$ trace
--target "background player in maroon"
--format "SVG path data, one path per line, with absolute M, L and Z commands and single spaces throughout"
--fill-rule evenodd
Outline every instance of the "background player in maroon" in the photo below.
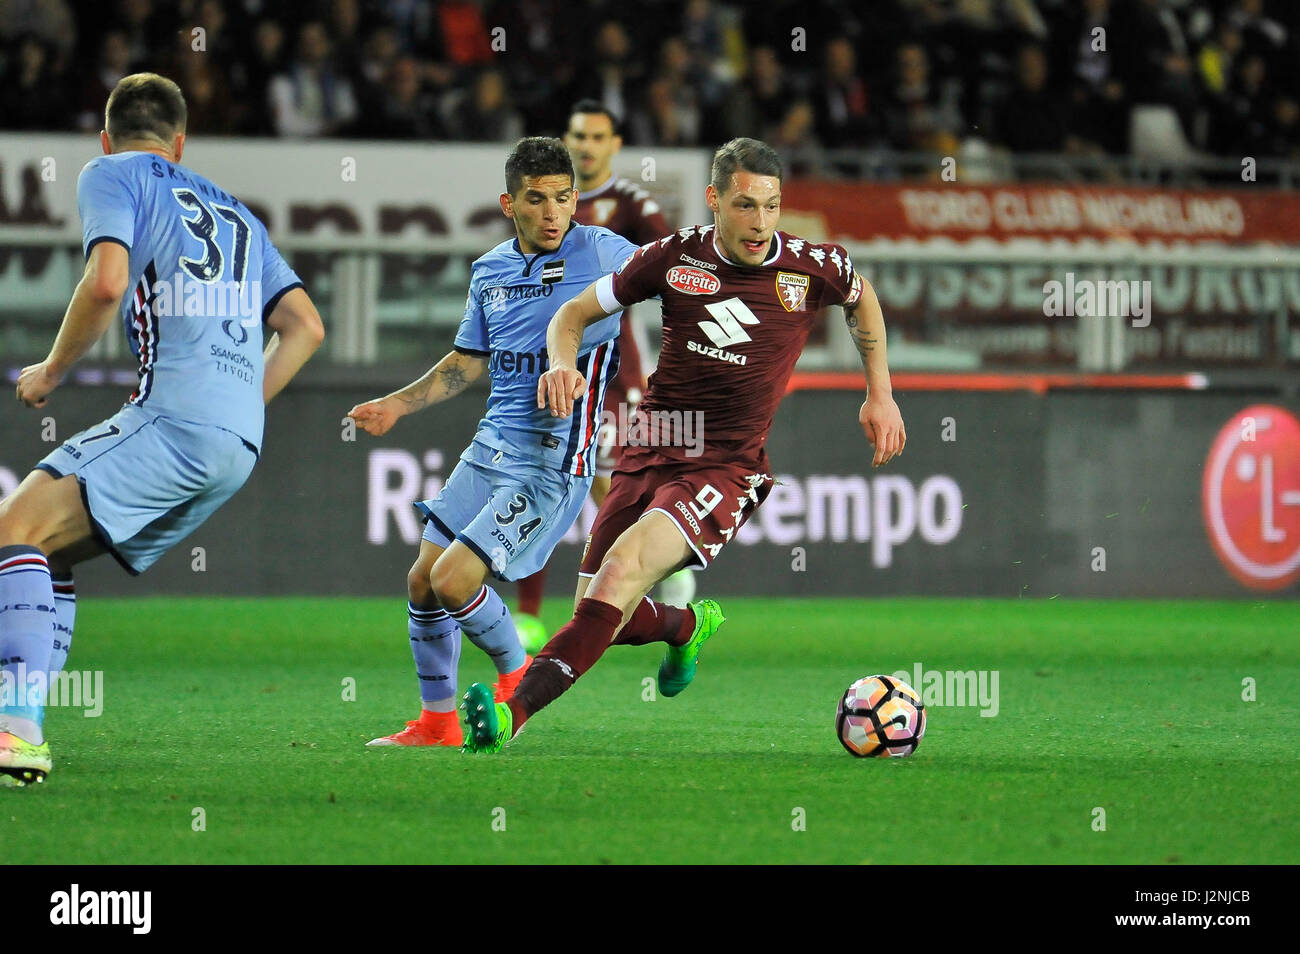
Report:
M 579 197 L 573 219 L 581 224 L 603 226 L 641 246 L 671 232 L 653 196 L 640 185 L 614 174 L 610 164 L 623 145 L 616 116 L 596 100 L 582 100 L 572 107 L 567 128 L 563 138 L 573 160 Z M 618 406 L 636 407 L 646 385 L 631 309 L 626 309 L 622 316 L 619 340 L 619 367 L 616 379 L 607 386 L 604 408 L 607 420 L 619 420 Z M 527 650 L 534 653 L 545 643 L 545 631 L 539 618 L 547 569 L 543 569 L 519 581 L 517 622 Z M 604 500 L 623 445 L 622 435 L 602 427 L 591 497 L 598 507 Z M 528 643 L 531 634 L 541 634 L 536 646 Z
M 583 100 L 573 107 L 564 139 L 573 159 L 580 197 L 574 218 L 582 224 L 603 226 L 639 245 L 657 240 L 671 231 L 658 205 L 648 191 L 628 179 L 615 176 L 611 168 L 612 159 L 621 150 L 622 140 L 615 115 L 595 100 Z M 637 404 L 647 385 L 629 308 L 623 312 L 619 340 L 620 367 L 616 385 L 607 391 L 605 410 L 615 410 L 620 403 Z M 596 479 L 593 483 L 592 498 L 599 505 L 609 491 L 611 477 L 621 453 L 622 440 L 614 440 L 602 445 Z
M 900 412 L 893 399 L 886 358 L 884 321 L 877 298 L 840 246 L 815 244 L 776 229 L 780 213 L 781 163 L 771 147 L 752 139 L 736 139 L 717 150 L 706 196 L 715 224 L 688 227 L 641 248 L 613 274 L 604 276 L 558 310 L 548 330 L 549 371 L 539 380 L 538 404 L 567 417 L 586 383 L 574 368 L 583 327 L 623 307 L 659 294 L 663 303 L 663 348 L 637 416 L 704 414 L 704 450 L 653 434 L 641 446 L 630 442 L 590 537 L 582 571 L 594 574 L 580 595 L 575 614 L 538 655 L 509 703 L 494 705 L 488 688 L 476 683 L 466 695 L 467 749 L 494 753 L 534 714 L 569 688 L 615 642 L 665 641 L 670 646 L 660 671 L 661 691 L 667 678 L 678 692 L 691 680 L 698 646 L 722 621 L 714 603 L 704 600 L 681 612 L 643 598 L 654 584 L 690 561 L 706 567 L 766 497 L 773 479 L 763 444 L 816 312 L 824 306 L 843 304 L 849 331 L 863 359 L 868 391 L 858 419 L 874 449 L 873 466 L 884 465 L 904 448 L 906 437 Z

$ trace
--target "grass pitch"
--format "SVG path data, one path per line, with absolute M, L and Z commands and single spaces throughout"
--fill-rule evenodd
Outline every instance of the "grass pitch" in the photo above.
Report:
M 445 749 L 365 749 L 365 740 L 397 730 L 419 710 L 401 600 L 94 599 L 80 608 L 70 668 L 105 671 L 103 716 L 53 708 L 46 718 L 56 769 L 40 788 L 0 792 L 9 863 L 694 863 L 1300 863 L 1300 820 L 1293 809 L 1300 769 L 1300 605 L 1293 603 L 723 599 L 729 621 L 705 649 L 696 683 L 678 698 L 649 700 L 661 648 L 613 648 L 571 692 L 543 713 L 497 758 Z M 925 741 L 911 759 L 871 760 L 850 758 L 836 740 L 832 718 L 838 696 L 857 676 L 915 668 L 998 671 L 998 713 L 984 718 L 977 706 L 932 706 Z M 461 683 L 493 677 L 485 657 L 466 642 Z M 543 612 L 552 629 L 567 619 L 565 601 L 551 599 Z M 1242 700 L 1246 679 L 1254 680 L 1255 701 Z

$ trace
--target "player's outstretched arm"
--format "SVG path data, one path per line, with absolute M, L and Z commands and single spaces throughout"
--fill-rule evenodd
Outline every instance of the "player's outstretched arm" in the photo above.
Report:
M 365 430 L 375 436 L 380 436 L 390 430 L 399 418 L 459 394 L 486 371 L 488 362 L 486 358 L 453 350 L 419 379 L 402 389 L 384 397 L 358 405 L 347 413 Z
M 263 385 L 264 402 L 268 403 L 285 387 L 323 342 L 324 332 L 320 317 L 306 292 L 300 288 L 294 288 L 283 296 L 267 319 L 267 324 L 275 333 L 265 349 Z
M 44 407 L 47 397 L 60 383 L 66 373 L 106 331 L 116 316 L 129 280 L 129 252 L 117 242 L 104 241 L 96 244 L 92 249 L 82 277 L 75 290 L 49 355 L 41 363 L 24 368 L 19 375 L 16 392 L 20 402 L 32 407 Z
M 849 332 L 862 360 L 867 383 L 867 397 L 860 410 L 859 420 L 868 439 L 875 447 L 873 467 L 881 466 L 902 452 L 906 439 L 901 413 L 893 398 L 886 353 L 886 336 L 883 314 L 874 290 L 865 279 L 860 279 L 864 285 L 857 303 L 845 307 L 845 318 Z
M 596 292 L 597 282 L 593 282 L 577 296 L 564 303 L 552 318 L 547 331 L 547 348 L 549 369 L 540 376 L 538 386 L 538 408 L 552 407 L 552 416 L 567 417 L 572 413 L 573 401 L 586 390 L 586 381 L 576 369 L 577 357 L 585 328 L 613 313 L 601 306 Z

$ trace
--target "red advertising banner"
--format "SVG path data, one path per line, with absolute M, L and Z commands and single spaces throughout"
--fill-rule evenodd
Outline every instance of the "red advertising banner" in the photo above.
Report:
M 1300 269 L 1291 265 L 1300 242 L 1300 194 L 1247 188 L 1202 191 L 1077 186 L 914 184 L 790 181 L 783 185 L 782 226 L 812 240 L 842 242 L 850 247 L 857 267 L 869 279 L 898 337 L 929 349 L 931 360 L 976 361 L 976 366 L 1106 367 L 1144 372 L 1212 366 L 1284 366 L 1300 359 Z M 1098 331 L 1097 317 L 1119 320 L 1125 331 Z
M 1252 189 L 1199 191 L 1134 188 L 1009 185 L 894 185 L 844 182 L 792 181 L 783 184 L 783 214 L 823 222 L 825 237 L 832 240 L 890 238 L 1009 239 L 1016 238 L 1125 239 L 1135 241 L 1300 244 L 1300 194 Z

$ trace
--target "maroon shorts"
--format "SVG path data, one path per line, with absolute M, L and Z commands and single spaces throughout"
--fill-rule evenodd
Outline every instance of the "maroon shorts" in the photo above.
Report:
M 615 471 L 609 493 L 601 506 L 587 542 L 579 573 L 595 575 L 605 556 L 619 536 L 645 514 L 658 510 L 671 518 L 682 533 L 694 556 L 685 564 L 707 567 L 770 492 L 773 483 L 765 453 L 754 468 L 725 463 L 699 464 L 664 463 L 629 472 L 621 470 Z

